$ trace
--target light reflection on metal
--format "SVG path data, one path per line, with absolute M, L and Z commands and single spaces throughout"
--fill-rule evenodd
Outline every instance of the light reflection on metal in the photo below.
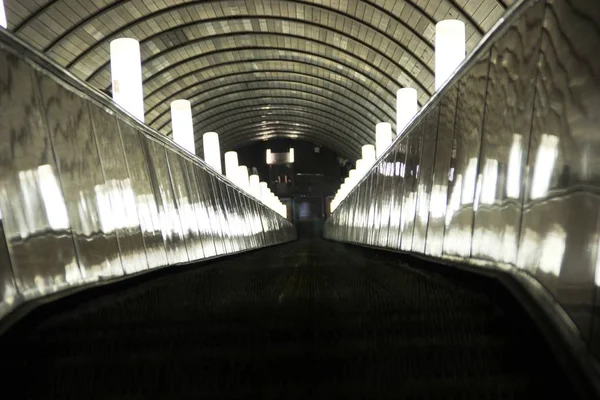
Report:
M 464 179 L 462 183 L 463 189 L 461 197 L 460 204 L 465 205 L 473 203 L 477 174 L 477 170 L 478 158 L 470 158 L 467 167 L 465 171 Z
M 506 182 L 506 196 L 509 198 L 518 199 L 520 196 L 522 168 L 522 135 L 518 134 L 512 134 L 512 141 L 509 158 Z
M 496 197 L 496 192 L 498 181 L 498 161 L 494 159 L 486 159 L 484 166 L 482 177 L 481 188 L 481 192 L 479 196 L 475 196 L 480 199 L 481 204 L 494 204 Z
M 548 193 L 558 152 L 557 148 L 559 140 L 556 136 L 546 134 L 542 134 L 540 144 L 537 150 L 534 169 L 533 173 L 531 191 L 530 195 L 531 199 L 537 199 L 543 197 Z

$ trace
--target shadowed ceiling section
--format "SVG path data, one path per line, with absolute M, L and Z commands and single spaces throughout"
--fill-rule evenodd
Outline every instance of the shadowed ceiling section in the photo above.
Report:
M 486 31 L 492 27 L 512 0 L 437 0 L 307 1 L 249 0 L 245 1 L 125 0 L 5 0 L 9 29 L 24 38 L 79 78 L 110 94 L 109 42 L 120 37 L 131 37 L 140 40 L 144 81 L 146 124 L 170 136 L 170 101 L 186 98 L 192 102 L 197 152 L 201 155 L 201 133 L 213 131 L 219 132 L 224 152 L 252 141 L 278 137 L 302 138 L 330 147 L 347 157 L 359 157 L 362 144 L 374 141 L 375 124 L 380 121 L 395 122 L 395 92 L 404 86 L 418 89 L 420 105 L 429 99 L 434 89 L 434 59 L 433 42 L 436 22 L 450 18 L 461 19 L 467 26 L 467 51 L 472 50 Z

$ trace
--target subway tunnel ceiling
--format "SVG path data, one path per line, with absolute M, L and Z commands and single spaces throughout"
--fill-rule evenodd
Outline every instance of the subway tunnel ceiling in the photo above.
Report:
M 418 89 L 420 105 L 424 104 L 434 91 L 434 23 L 447 18 L 459 19 L 466 23 L 467 52 L 471 51 L 514 0 L 297 0 L 293 1 L 261 0 L 230 1 L 140 0 L 4 0 L 9 29 L 78 77 L 110 95 L 109 42 L 120 37 L 131 37 L 140 40 L 145 99 L 146 123 L 166 135 L 171 135 L 170 102 L 181 97 L 192 102 L 197 152 L 201 155 L 201 134 L 210 130 L 220 133 L 222 151 L 238 148 L 252 141 L 279 137 L 300 138 L 329 147 L 345 157 L 358 158 L 362 144 L 374 141 L 374 126 L 381 121 L 395 122 L 395 91 L 404 86 Z

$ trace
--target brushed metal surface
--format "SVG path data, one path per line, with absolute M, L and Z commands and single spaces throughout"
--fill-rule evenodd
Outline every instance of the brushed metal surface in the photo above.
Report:
M 196 170 L 200 168 L 191 162 L 187 162 L 185 163 L 190 194 L 190 201 L 193 208 L 193 216 L 196 220 L 199 231 L 200 239 L 202 243 L 202 247 L 205 257 L 214 257 L 216 254 L 215 244 L 209 214 L 208 206 L 203 191 L 205 189 L 202 185 L 202 180 L 197 174 Z
M 174 196 L 174 202 L 175 210 L 181 222 L 181 230 L 188 254 L 190 260 L 199 260 L 205 257 L 200 236 L 199 229 L 190 201 L 190 192 L 185 165 L 186 159 L 178 155 L 174 152 L 166 149 L 166 155 L 171 184 Z
M 82 277 L 86 281 L 94 281 L 124 274 L 115 233 L 111 225 L 112 214 L 107 215 L 98 205 L 96 188 L 105 184 L 100 165 L 100 161 L 93 133 L 89 110 L 84 100 L 75 93 L 64 88 L 48 76 L 38 74 L 38 82 L 41 98 L 54 151 L 61 185 L 73 236 Z
M 140 141 L 140 137 L 136 129 L 126 122 L 119 120 L 118 125 L 119 130 L 123 144 L 125 158 L 131 181 L 131 187 L 133 191 L 148 264 L 150 269 L 166 265 L 168 265 L 165 244 L 162 233 L 157 204 L 151 182 L 145 154 Z
M 462 261 L 478 266 L 486 265 L 514 275 L 536 299 L 554 298 L 562 309 L 545 307 L 569 338 L 583 338 L 596 357 L 600 356 L 600 161 L 600 59 L 597 54 L 600 44 L 600 3 L 581 0 L 541 0 L 521 3 L 465 63 L 463 67 L 420 113 L 402 138 L 396 140 L 390 153 L 402 173 L 391 172 L 390 197 L 385 196 L 387 179 L 380 179 L 390 161 L 389 154 L 372 173 L 374 177 L 365 179 L 338 208 L 326 224 L 325 237 L 364 244 L 380 243 L 393 250 L 403 250 Z M 378 238 L 354 234 L 365 224 L 361 216 L 366 206 L 389 213 L 387 228 L 373 229 Z M 411 234 L 411 220 L 415 206 L 414 176 L 417 164 L 419 168 L 415 224 Z M 418 162 L 414 142 L 422 138 L 422 151 Z M 363 196 L 366 187 L 374 196 Z
M 213 213 L 213 218 L 216 223 L 212 225 L 217 228 L 217 234 L 221 237 L 220 245 L 218 248 L 218 254 L 226 254 L 231 252 L 231 249 L 229 227 L 224 211 L 223 194 L 220 187 L 220 181 L 214 177 L 207 175 L 207 187 L 209 195 L 210 194 Z
M 469 257 L 471 253 L 471 244 L 475 191 L 479 170 L 479 158 L 481 143 L 482 127 L 489 69 L 489 51 L 485 51 L 465 75 L 461 77 L 458 86 L 458 96 L 449 172 L 447 208 L 445 213 L 444 254 L 465 257 Z
M 148 262 L 140 225 L 135 195 L 125 157 L 123 145 L 116 117 L 112 114 L 92 103 L 88 103 L 96 143 L 104 179 L 104 184 L 94 186 L 99 205 L 101 220 L 105 221 L 115 233 L 124 272 L 130 274 L 148 269 Z
M 458 89 L 457 91 L 457 85 L 452 85 L 447 91 L 443 93 L 439 105 L 439 117 L 435 156 L 432 184 L 430 199 L 430 209 L 427 233 L 426 254 L 433 256 L 442 256 L 448 192 L 448 181 L 455 178 L 451 175 L 450 164 L 453 150 L 453 141 Z
M 221 225 L 225 226 L 228 237 L 219 237 L 221 247 L 242 250 L 294 240 L 296 231 L 290 223 L 235 189 L 202 161 L 188 154 L 169 139 L 134 120 L 120 109 L 107 97 L 78 80 L 5 31 L 0 29 L 0 194 L 0 318 L 24 302 L 78 286 L 92 286 L 128 274 L 217 255 L 213 233 L 221 234 Z M 259 218 L 270 219 L 275 233 L 266 240 Z
M 35 72 L 15 55 L 3 50 L 0 55 L 0 132 L 4 138 L 0 143 L 0 208 L 4 233 L 14 278 L 4 270 L 2 285 L 2 301 L 8 308 L 20 295 L 27 299 L 58 291 L 82 280 L 76 256 L 64 199 L 40 101 Z
M 160 225 L 166 248 L 168 264 L 174 264 L 189 261 L 189 258 L 183 233 L 181 220 L 175 204 L 174 196 L 166 157 L 165 148 L 156 141 L 140 133 L 140 140 L 145 151 L 149 174 L 152 185 L 157 206 Z
M 439 106 L 435 103 L 419 123 L 423 125 L 423 142 L 421 151 L 421 155 L 417 194 L 417 199 L 412 247 L 412 251 L 423 253 L 425 252 L 426 240 L 429 217 L 430 198 L 432 187 L 433 172 L 435 157 L 434 157 L 437 138 L 437 129 L 439 117 Z
M 400 247 L 401 233 L 401 222 L 403 197 L 402 199 L 404 177 L 405 175 L 405 164 L 407 144 L 407 137 L 403 136 L 399 141 L 395 147 L 393 153 L 395 155 L 394 159 L 393 178 L 394 178 L 391 190 L 392 191 L 390 206 L 390 224 L 387 239 L 387 247 L 397 249 Z
M 424 126 L 421 124 L 416 125 L 406 133 L 407 141 L 407 148 L 404 169 L 404 182 L 403 186 L 401 220 L 401 238 L 400 249 L 405 250 L 411 250 L 413 238 L 415 216 L 417 203 L 418 185 L 420 169 L 420 161 Z
M 483 259 L 516 264 L 518 245 L 524 184 L 524 175 L 527 157 L 535 88 L 532 83 L 536 79 L 545 6 L 545 1 L 538 1 L 517 21 L 509 27 L 504 35 L 491 48 L 489 79 L 486 100 L 480 160 L 479 177 L 476 190 L 477 196 L 475 200 L 477 207 L 474 219 L 474 230 L 472 242 L 472 256 Z
M 585 338 L 589 338 L 596 286 L 596 265 L 598 249 L 598 236 L 600 165 L 598 158 L 600 151 L 600 107 L 600 59 L 597 53 L 600 43 L 600 35 L 590 33 L 591 28 L 597 32 L 600 19 L 594 20 L 588 16 L 599 16 L 600 5 L 576 0 L 547 2 L 543 29 L 529 150 L 528 169 L 518 259 L 518 265 L 532 274 L 551 291 L 580 329 Z M 586 14 L 580 14 L 585 4 Z

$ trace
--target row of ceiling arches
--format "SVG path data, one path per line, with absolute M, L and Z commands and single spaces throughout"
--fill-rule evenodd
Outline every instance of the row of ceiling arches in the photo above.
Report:
M 375 124 L 380 121 L 395 122 L 395 91 L 408 86 L 418 90 L 420 104 L 424 104 L 433 92 L 433 39 L 435 23 L 443 19 L 456 18 L 465 22 L 467 30 L 467 51 L 471 50 L 502 15 L 512 0 L 216 0 L 210 1 L 167 0 L 5 0 L 9 30 L 22 37 L 82 80 L 110 94 L 109 42 L 117 37 L 132 37 L 140 41 L 145 95 L 146 123 L 168 136 L 171 131 L 169 102 L 184 97 L 192 102 L 197 150 L 201 151 L 201 133 L 214 130 L 220 133 L 223 151 L 239 147 L 251 141 L 274 137 L 302 138 L 330 147 L 349 159 L 359 157 L 361 145 L 373 141 Z

